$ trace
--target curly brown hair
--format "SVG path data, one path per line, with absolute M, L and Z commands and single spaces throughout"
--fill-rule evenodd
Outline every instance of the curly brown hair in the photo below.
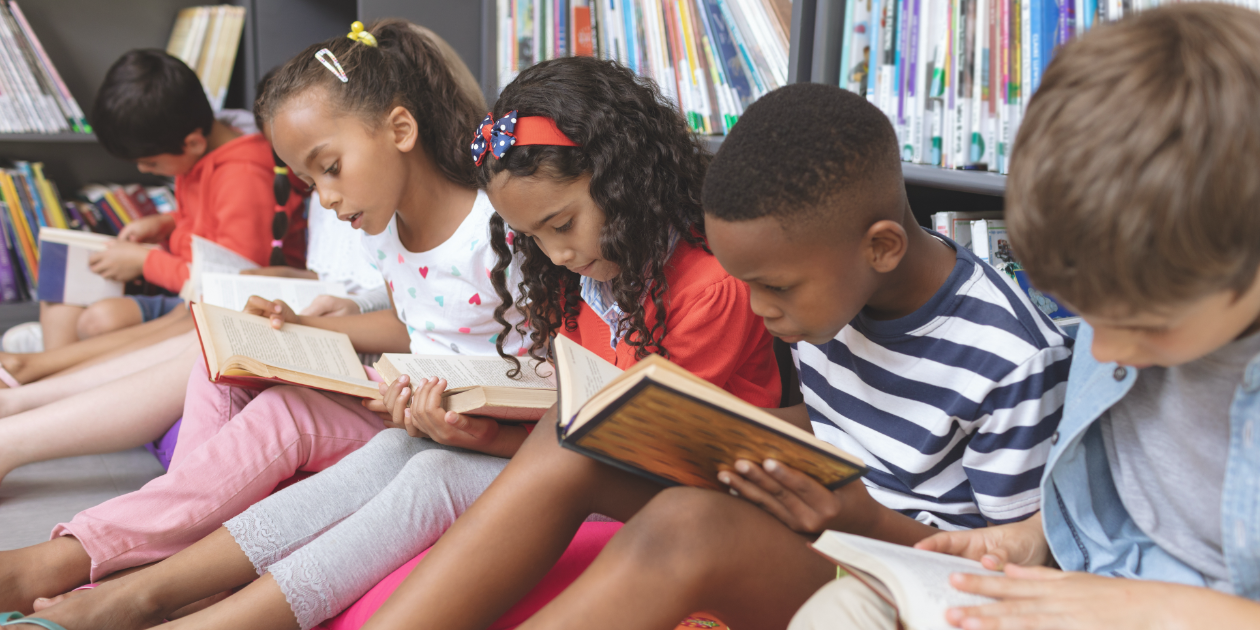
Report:
M 317 85 L 326 89 L 331 103 L 338 111 L 357 114 L 369 121 L 377 120 L 399 104 L 406 107 L 419 123 L 419 136 L 421 144 L 440 172 L 451 181 L 471 187 L 475 186 L 475 168 L 466 157 L 464 131 L 479 120 L 484 101 L 470 72 L 443 40 L 428 30 L 401 19 L 385 19 L 373 23 L 367 29 L 377 40 L 378 46 L 369 46 L 343 36 L 312 45 L 283 65 L 269 81 L 255 103 L 256 117 L 269 124 L 285 102 Z M 317 51 L 325 48 L 334 54 L 349 80 L 343 83 L 314 57 Z
M 606 215 L 599 242 L 604 259 L 619 266 L 620 273 L 610 281 L 613 296 L 624 315 L 617 337 L 634 347 L 638 359 L 653 353 L 669 356 L 664 343 L 668 285 L 664 274 L 675 234 L 680 241 L 705 248 L 701 190 L 710 155 L 689 130 L 681 113 L 661 95 L 655 84 L 615 62 L 585 57 L 568 57 L 540 63 L 524 71 L 504 89 L 494 108 L 498 115 L 517 109 L 520 116 L 546 116 L 579 147 L 521 146 L 510 149 L 501 161 L 489 157 L 477 172 L 482 188 L 496 175 L 506 171 L 513 177 L 543 176 L 562 183 L 590 175 L 589 194 Z M 518 239 L 509 245 L 504 221 L 497 214 L 491 218 L 491 244 L 499 259 L 492 277 L 502 304 L 495 312 L 495 319 L 505 327 L 496 344 L 503 355 L 503 341 L 515 328 L 503 317 L 512 305 L 526 315 L 530 331 L 515 326 L 517 333 L 531 336 L 530 358 L 543 361 L 551 336 L 561 328 L 574 331 L 581 301 L 579 275 L 552 262 L 531 239 Z M 515 301 L 505 274 L 515 250 L 525 253 Z M 656 322 L 647 325 L 645 301 L 650 299 L 657 312 Z

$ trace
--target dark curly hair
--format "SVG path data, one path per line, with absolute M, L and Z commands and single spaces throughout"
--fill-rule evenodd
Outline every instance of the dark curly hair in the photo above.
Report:
M 625 315 L 617 336 L 635 348 L 636 359 L 654 353 L 669 356 L 664 344 L 667 283 L 664 272 L 673 235 L 690 244 L 705 247 L 701 190 L 710 155 L 688 129 L 680 110 L 663 98 L 655 84 L 617 63 L 588 57 L 568 57 L 540 63 L 525 70 L 504 89 L 493 110 L 497 116 L 516 109 L 520 116 L 548 116 L 579 147 L 521 146 L 510 149 L 501 161 L 488 156 L 477 174 L 482 187 L 505 170 L 515 177 L 543 176 L 564 183 L 589 174 L 589 195 L 606 216 L 600 239 L 601 256 L 621 269 L 611 281 L 612 294 Z M 513 327 L 503 316 L 514 303 L 505 274 L 515 250 L 525 252 L 515 307 L 527 316 L 532 344 L 528 355 L 537 360 L 544 360 L 549 340 L 561 327 L 574 331 L 581 301 L 579 275 L 552 262 L 531 239 L 517 239 L 509 247 L 504 221 L 496 214 L 490 220 L 492 246 L 499 259 L 491 277 L 502 303 L 494 317 L 505 329 L 496 342 L 500 353 Z M 645 315 L 645 298 L 654 304 L 658 320 L 649 327 Z M 528 333 L 519 326 L 515 330 L 523 336 Z
M 328 92 L 332 106 L 340 111 L 359 114 L 370 120 L 385 114 L 398 104 L 406 107 L 419 122 L 419 141 L 440 172 L 451 181 L 471 187 L 475 186 L 475 174 L 466 149 L 465 131 L 479 120 L 484 100 L 467 69 L 445 42 L 428 30 L 401 19 L 386 19 L 372 23 L 367 30 L 375 36 L 379 46 L 369 46 L 342 36 L 311 45 L 281 67 L 266 85 L 255 104 L 256 117 L 270 123 L 285 102 L 315 86 L 323 86 Z M 316 52 L 325 48 L 334 54 L 349 80 L 343 83 L 315 57 Z

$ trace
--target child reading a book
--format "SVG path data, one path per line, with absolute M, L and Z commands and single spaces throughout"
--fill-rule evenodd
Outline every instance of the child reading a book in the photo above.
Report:
M 509 301 L 513 283 L 522 286 L 519 302 L 535 335 L 528 353 L 541 358 L 552 335 L 563 335 L 623 368 L 652 353 L 667 352 L 672 360 L 747 401 L 764 407 L 777 404 L 781 387 L 769 336 L 750 308 L 747 287 L 724 273 L 704 246 L 704 226 L 699 197 L 708 158 L 677 111 L 627 69 L 611 62 L 575 57 L 541 63 L 526 70 L 502 92 L 494 114 L 477 127 L 476 139 L 515 138 L 496 150 L 485 144 L 472 147 L 481 180 L 499 212 L 490 223 L 498 259 L 491 272 L 498 293 Z M 115 628 L 111 623 L 148 623 L 137 618 L 105 620 L 138 593 L 152 593 L 163 608 L 174 609 L 217 592 L 254 582 L 235 596 L 179 621 L 187 627 L 310 628 L 352 603 L 374 583 L 426 547 L 489 485 L 527 435 L 525 429 L 440 411 L 435 398 L 445 386 L 441 379 L 418 385 L 411 398 L 392 387 L 385 401 L 409 431 L 469 450 L 447 449 L 391 429 L 336 465 L 261 502 L 212 535 L 172 558 L 40 612 L 67 627 Z M 498 343 L 504 357 L 516 354 L 501 342 L 521 329 L 520 324 L 500 315 Z M 276 117 L 276 131 L 283 129 L 296 104 Z M 514 248 L 526 256 L 519 270 L 512 267 Z M 399 459 L 407 447 L 417 455 Z
M 1091 31 L 1056 54 L 1022 123 L 1008 183 L 1007 222 L 1011 244 L 1035 284 L 1083 316 L 1062 419 L 1041 484 L 1043 495 L 1040 519 L 963 533 L 943 533 L 921 542 L 920 548 L 969 557 L 1007 576 L 952 576 L 950 585 L 962 591 L 997 598 L 997 602 L 946 612 L 949 624 L 973 630 L 1008 628 L 1239 628 L 1260 626 L 1260 571 L 1256 502 L 1260 457 L 1253 434 L 1260 415 L 1260 213 L 1254 174 L 1260 165 L 1260 114 L 1253 105 L 1260 96 L 1260 16 L 1251 10 L 1220 4 L 1186 4 L 1153 9 Z M 860 588 L 843 598 L 839 581 L 816 595 L 798 616 L 799 628 L 894 628 L 891 609 Z M 847 611 L 870 611 L 870 620 Z
M 668 628 L 695 610 L 711 611 L 735 628 L 781 627 L 811 594 L 835 575 L 835 567 L 808 549 L 806 535 L 831 526 L 909 545 L 937 531 L 1025 519 L 1037 510 L 1037 482 L 1062 401 L 1070 352 L 1068 340 L 992 268 L 917 225 L 906 200 L 894 132 L 885 115 L 859 96 L 833 86 L 800 83 L 772 92 L 748 108 L 715 157 L 706 177 L 703 196 L 709 245 L 728 272 L 745 282 L 755 311 L 771 332 L 794 344 L 806 403 L 780 412 L 784 418 L 859 457 L 872 469 L 865 480 L 833 491 L 775 461 L 740 462 L 720 478 L 739 494 L 662 486 L 562 448 L 541 425 L 490 488 L 452 527 L 364 628 L 422 627 L 450 629 L 484 627 L 531 587 L 549 568 L 584 517 L 593 512 L 629 521 L 582 577 L 522 627 L 567 628 L 600 626 Z
M 301 267 L 305 240 L 297 230 L 278 238 L 271 233 L 276 201 L 272 188 L 274 163 L 269 143 L 260 134 L 244 135 L 215 118 L 197 75 L 181 61 L 160 50 L 130 50 L 112 65 L 98 93 L 91 114 L 97 137 L 110 154 L 135 162 L 140 171 L 175 178 L 177 208 L 174 213 L 154 215 L 132 222 L 121 231 L 117 242 L 91 258 L 91 271 L 109 279 L 126 282 L 143 276 L 148 282 L 177 294 L 188 278 L 192 235 L 200 236 L 265 265 L 274 247 L 281 247 L 290 265 Z M 65 304 L 41 303 L 41 322 L 45 349 L 53 349 L 80 339 L 158 318 L 182 302 L 167 296 L 132 296 L 102 300 L 86 308 Z M 290 215 L 290 227 L 300 224 L 297 212 L 303 202 L 301 195 L 292 195 L 282 210 Z M 142 243 L 162 243 L 163 247 L 149 248 Z
M 296 323 L 347 333 L 358 352 L 454 353 L 495 355 L 497 340 L 508 354 L 522 351 L 525 341 L 519 334 L 502 335 L 500 320 L 519 323 L 522 317 L 500 300 L 485 270 L 499 261 L 490 245 L 489 218 L 493 211 L 484 193 L 477 192 L 474 168 L 467 157 L 466 132 L 480 117 L 479 91 L 461 88 L 476 82 L 455 80 L 470 74 L 447 47 L 439 47 L 429 33 L 397 19 L 375 26 L 373 44 L 337 38 L 336 43 L 353 44 L 349 60 L 365 61 L 359 80 L 343 83 L 338 74 L 311 55 L 294 64 L 319 72 L 297 72 L 268 86 L 289 98 L 263 105 L 288 112 L 289 116 L 272 116 L 271 138 L 295 171 L 320 187 L 323 203 L 363 232 L 392 295 L 394 310 L 343 317 L 298 317 L 283 303 L 256 300 L 250 310 Z M 169 472 L 137 491 L 83 512 L 55 530 L 52 542 L 0 554 L 0 608 L 29 609 L 35 598 L 53 596 L 118 570 L 159 560 L 205 536 L 299 471 L 315 472 L 333 464 L 386 428 L 381 417 L 354 398 L 297 387 L 274 387 L 261 393 L 209 383 L 205 363 L 199 359 L 190 379 L 179 441 Z M 431 279 L 447 293 L 421 292 Z

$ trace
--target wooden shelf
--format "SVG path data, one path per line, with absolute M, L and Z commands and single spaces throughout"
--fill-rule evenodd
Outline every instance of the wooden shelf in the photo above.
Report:
M 904 180 L 908 184 L 971 193 L 981 194 L 1001 197 L 1005 194 L 1006 177 L 1000 174 L 981 171 L 946 169 L 933 166 L 902 162 L 902 167 Z
M 48 134 L 36 133 L 0 133 L 0 142 L 46 143 L 93 143 L 97 142 L 95 134 L 67 133 Z

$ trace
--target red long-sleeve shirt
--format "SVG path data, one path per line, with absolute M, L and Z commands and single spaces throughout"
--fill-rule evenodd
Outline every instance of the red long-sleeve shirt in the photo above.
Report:
M 202 157 L 188 173 L 176 177 L 175 195 L 178 206 L 174 213 L 175 227 L 162 247 L 150 251 L 144 263 L 143 274 L 146 280 L 177 293 L 188 278 L 191 259 L 191 237 L 195 234 L 232 250 L 265 267 L 270 258 L 275 197 L 273 192 L 274 162 L 269 144 L 259 133 L 235 138 Z M 290 227 L 283 246 L 287 264 L 303 269 L 305 261 L 305 233 L 300 212 L 302 197 L 294 192 L 285 207 L 290 219 Z

